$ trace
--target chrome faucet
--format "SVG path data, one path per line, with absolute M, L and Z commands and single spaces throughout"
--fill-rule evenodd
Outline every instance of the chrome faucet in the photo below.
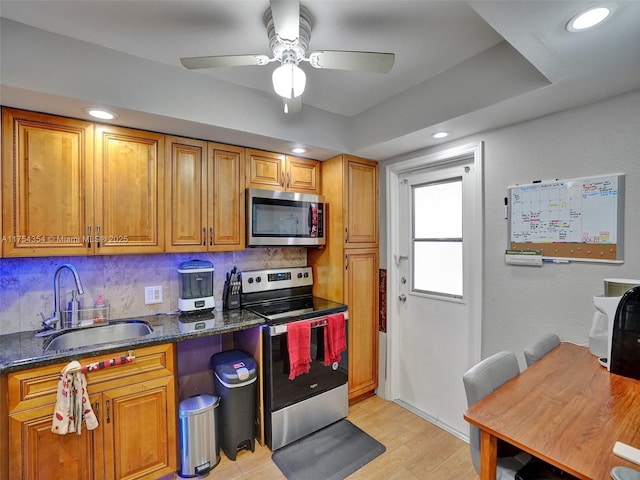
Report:
M 79 275 L 75 267 L 70 264 L 61 264 L 56 270 L 54 276 L 54 309 L 53 316 L 45 319 L 42 313 L 43 321 L 42 323 L 45 328 L 43 332 L 51 331 L 55 331 L 57 323 L 62 328 L 63 323 L 62 320 L 62 312 L 59 308 L 60 298 L 60 276 L 63 269 L 68 269 L 73 274 L 79 296 L 82 295 L 84 292 Z

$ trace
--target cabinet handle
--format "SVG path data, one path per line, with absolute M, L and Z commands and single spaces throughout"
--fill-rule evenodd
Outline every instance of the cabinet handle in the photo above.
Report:
M 106 400 L 106 423 L 109 424 L 110 422 L 110 400 Z
M 98 417 L 99 419 L 99 410 L 100 402 L 98 401 L 96 401 L 94 407 L 94 413 L 97 419 Z
M 348 270 L 349 264 L 348 255 L 349 257 L 348 253 L 345 257 L 346 261 L 345 262 L 345 270 Z
M 97 225 L 96 229 L 97 237 L 97 248 L 99 248 L 101 247 L 100 238 L 100 233 L 101 229 L 100 225 Z
M 210 233 L 209 238 L 209 245 L 212 246 L 213 244 L 213 230 L 211 226 L 209 229 Z
M 349 234 L 348 227 L 345 227 L 345 243 L 348 243 L 349 241 Z
M 203 227 L 203 239 L 202 246 L 206 246 L 206 227 Z
M 87 226 L 88 232 L 88 248 L 90 248 L 92 247 L 91 236 L 91 226 L 89 225 Z
M 281 178 L 280 182 L 281 186 L 285 187 L 285 173 L 283 172 L 281 172 Z
M 290 178 L 291 176 L 289 171 L 287 174 L 287 187 L 288 189 L 291 185 L 291 181 Z

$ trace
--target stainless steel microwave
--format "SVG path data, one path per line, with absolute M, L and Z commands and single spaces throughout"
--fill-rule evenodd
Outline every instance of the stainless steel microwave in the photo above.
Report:
M 253 189 L 247 189 L 246 196 L 246 224 L 247 246 L 316 246 L 325 245 L 326 241 L 325 215 L 326 211 L 324 196 L 309 194 L 271 190 Z

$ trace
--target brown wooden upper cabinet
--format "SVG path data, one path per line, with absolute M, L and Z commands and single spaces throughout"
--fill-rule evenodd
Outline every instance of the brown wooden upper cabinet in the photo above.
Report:
M 3 182 L 3 255 L 7 257 L 63 255 L 79 255 L 91 253 L 86 241 L 89 226 L 93 221 L 93 158 L 94 125 L 88 122 L 5 108 L 2 110 L 3 126 L 2 176 Z
M 138 253 L 160 253 L 164 251 L 164 135 L 156 133 L 102 125 L 96 125 L 96 166 L 94 174 L 95 182 L 94 236 L 95 252 L 101 254 Z
M 196 252 L 243 249 L 245 244 L 244 231 L 244 148 L 179 137 L 166 137 L 166 177 L 167 207 L 166 252 Z
M 346 203 L 344 207 L 345 222 L 345 243 L 351 247 L 361 247 L 377 246 L 379 238 L 378 181 L 378 167 L 375 162 L 365 159 L 344 155 L 344 160 L 345 195 L 344 193 Z
M 283 190 L 316 194 L 320 192 L 320 161 L 252 149 L 246 149 L 246 170 L 247 174 L 246 187 L 274 190 Z
M 89 123 L 90 122 L 3 108 L 3 147 L 2 166 L 3 188 L 3 255 L 7 257 L 77 255 L 127 253 L 154 253 L 163 251 L 163 185 L 164 135 Z

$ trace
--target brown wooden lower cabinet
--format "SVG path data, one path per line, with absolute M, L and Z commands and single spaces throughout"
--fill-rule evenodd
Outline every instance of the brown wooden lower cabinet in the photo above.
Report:
M 100 449 L 100 428 L 90 432 L 85 430 L 80 436 L 74 434 L 62 435 L 53 434 L 51 430 L 53 405 L 46 406 L 10 414 L 9 419 L 10 451 L 10 478 L 23 479 L 56 480 L 64 478 L 77 479 L 103 479 L 102 462 L 96 466 L 96 447 Z M 94 404 L 97 400 L 95 394 L 91 399 Z
M 378 282 L 378 254 L 377 249 L 346 249 L 346 268 L 344 273 L 345 299 L 349 309 L 349 400 L 356 400 L 360 397 L 373 394 L 378 384 L 378 295 L 379 291 Z
M 86 374 L 92 406 L 99 420 L 99 426 L 93 431 L 83 429 L 81 435 L 72 434 L 60 435 L 50 432 L 59 373 L 67 363 L 9 374 L 9 473 L 11 479 L 34 480 L 62 479 L 69 480 L 156 479 L 175 472 L 177 468 L 176 406 L 173 344 L 137 349 L 133 363 Z M 127 354 L 123 352 L 102 357 L 93 357 L 81 363 L 103 360 Z

